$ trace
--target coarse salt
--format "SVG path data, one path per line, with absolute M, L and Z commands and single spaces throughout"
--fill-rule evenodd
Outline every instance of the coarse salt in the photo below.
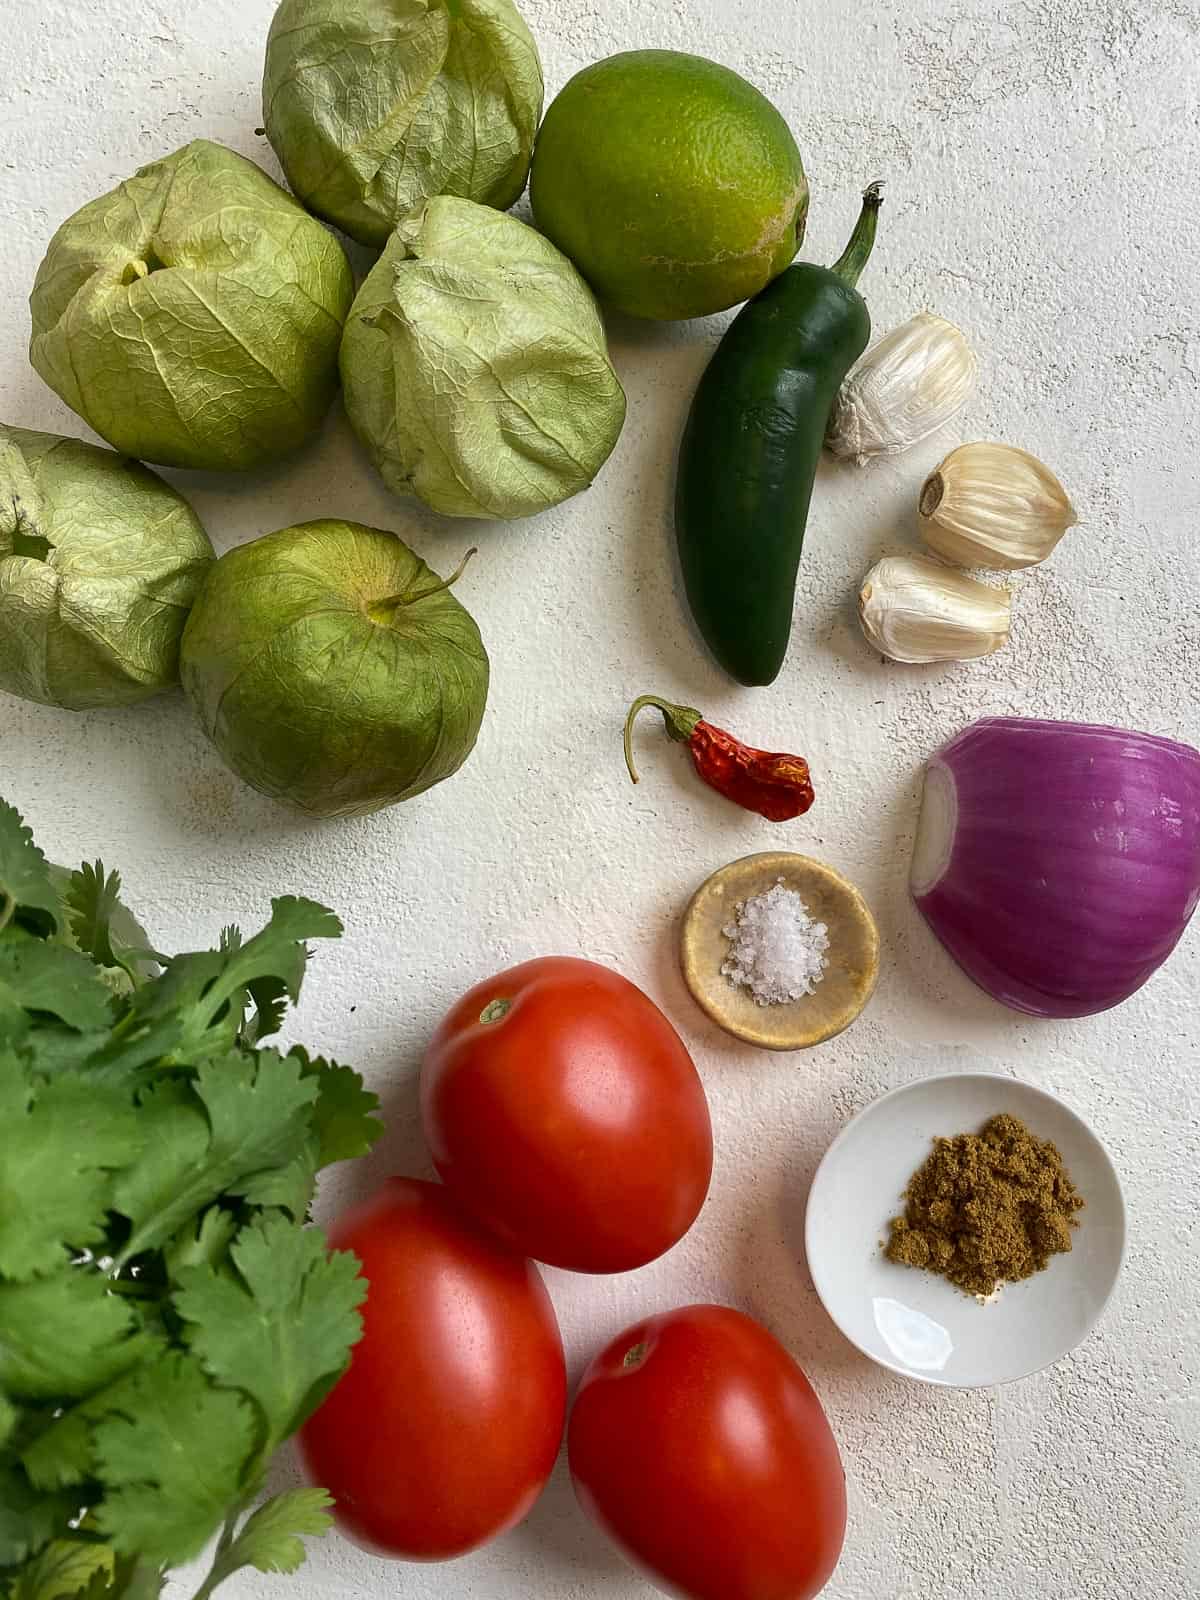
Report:
M 722 930 L 732 944 L 720 972 L 734 984 L 750 989 L 758 1005 L 792 1002 L 812 993 L 827 967 L 826 951 L 829 945 L 827 925 L 813 920 L 799 892 L 785 887 L 781 878 L 768 890 L 735 905 L 735 920 Z

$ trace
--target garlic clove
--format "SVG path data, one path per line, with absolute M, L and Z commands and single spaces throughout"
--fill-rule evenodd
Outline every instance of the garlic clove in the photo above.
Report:
M 882 559 L 871 569 L 863 583 L 859 598 L 860 618 L 864 634 L 874 648 L 892 660 L 908 664 L 974 659 L 993 653 L 1008 642 L 1012 601 L 1008 590 L 985 585 L 928 558 L 903 556 Z
M 873 456 L 896 454 L 916 444 L 947 423 L 965 404 L 975 386 L 977 362 L 963 332 L 945 318 L 923 311 L 888 334 L 861 358 L 845 381 L 833 406 L 825 442 L 836 455 L 853 458 L 861 465 Z
M 1067 529 L 1078 520 L 1065 490 L 1050 469 L 1028 452 L 1006 444 L 979 442 L 962 445 L 950 453 L 924 484 L 918 505 L 923 541 L 943 559 L 962 565 L 1012 570 L 1037 564 L 1050 555 Z

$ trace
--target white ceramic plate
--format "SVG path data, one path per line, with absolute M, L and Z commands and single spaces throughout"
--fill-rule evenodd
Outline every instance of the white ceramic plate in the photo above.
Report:
M 1097 1323 L 1119 1275 L 1125 1241 L 1125 1214 L 1118 1178 L 1105 1149 L 1080 1117 L 1048 1092 L 1003 1074 L 936 1075 L 901 1087 L 868 1106 L 849 1123 L 827 1151 L 814 1178 L 806 1214 L 806 1251 L 817 1293 L 838 1327 L 863 1353 L 884 1366 L 921 1381 L 956 1387 L 992 1385 L 1024 1377 L 1056 1361 L 1077 1345 Z M 978 1130 L 990 1116 L 1004 1112 L 1017 1116 L 1036 1134 L 1057 1144 L 1068 1172 L 1085 1201 L 1071 1252 L 1053 1257 L 1046 1270 L 1022 1282 L 1004 1286 L 996 1302 L 982 1305 L 938 1276 L 888 1262 L 880 1250 L 891 1218 L 903 1210 L 903 1188 L 929 1154 L 932 1137 Z

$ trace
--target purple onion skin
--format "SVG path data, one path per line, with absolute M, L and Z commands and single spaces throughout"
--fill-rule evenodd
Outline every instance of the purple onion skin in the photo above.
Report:
M 913 884 L 914 899 L 932 930 L 965 972 L 985 991 L 1009 1007 L 1033 1015 L 1059 1019 L 1089 1016 L 1118 1005 L 1140 988 L 1173 951 L 1200 899 L 1200 751 L 1169 739 L 1102 726 L 1012 718 L 988 718 L 975 723 L 937 752 L 928 766 L 948 772 L 958 803 L 948 863 L 932 885 Z

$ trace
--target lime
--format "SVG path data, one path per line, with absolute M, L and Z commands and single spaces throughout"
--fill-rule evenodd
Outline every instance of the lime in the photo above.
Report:
M 761 93 L 731 69 L 690 54 L 659 49 L 620 53 L 586 68 L 569 81 L 549 107 L 538 136 L 531 173 L 531 199 L 536 225 L 574 262 L 604 302 L 633 315 L 659 319 L 689 318 L 721 310 L 756 294 L 791 261 L 803 236 L 809 191 L 798 148 L 782 116 Z

